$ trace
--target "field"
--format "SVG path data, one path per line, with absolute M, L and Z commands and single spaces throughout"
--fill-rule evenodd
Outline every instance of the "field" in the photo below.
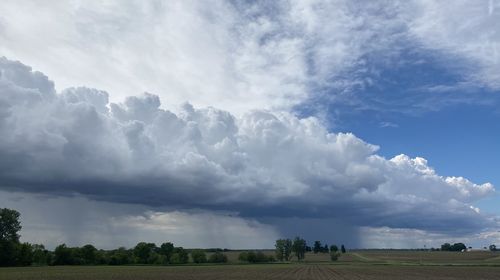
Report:
M 179 279 L 183 280 L 194 279 L 202 279 L 206 280 L 217 279 L 273 279 L 277 280 L 286 279 L 309 279 L 313 280 L 332 279 L 454 279 L 500 279 L 500 253 L 486 252 L 472 252 L 466 253 L 438 252 L 380 251 L 356 251 L 345 254 L 336 262 L 329 262 L 327 254 L 308 254 L 304 263 L 267 264 L 252 265 L 236 263 L 237 252 L 232 252 L 228 254 L 232 263 L 223 265 L 152 266 L 77 266 L 4 268 L 0 268 L 0 280 L 9 279 L 29 280 L 34 279 L 66 279 L 70 280 L 111 279 Z

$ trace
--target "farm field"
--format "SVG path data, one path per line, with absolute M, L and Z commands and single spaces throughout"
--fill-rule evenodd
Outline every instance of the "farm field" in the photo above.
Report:
M 306 258 L 307 262 L 300 263 L 270 264 L 239 264 L 234 262 L 230 264 L 220 265 L 151 266 L 69 266 L 0 268 L 0 280 L 9 279 L 27 280 L 36 279 L 86 280 L 95 279 L 148 279 L 152 280 L 161 279 L 202 279 L 206 280 L 217 279 L 273 279 L 277 280 L 286 279 L 376 279 L 500 279 L 500 254 L 487 252 L 456 253 L 440 252 L 381 251 L 355 251 L 343 255 L 337 263 L 328 262 L 327 254 L 308 254 Z

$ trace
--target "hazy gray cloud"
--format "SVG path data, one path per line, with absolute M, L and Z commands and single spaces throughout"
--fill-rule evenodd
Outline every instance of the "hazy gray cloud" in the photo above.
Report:
M 378 148 L 348 133 L 330 133 L 315 117 L 300 119 L 290 114 L 255 110 L 237 118 L 228 112 L 210 107 L 199 109 L 187 104 L 177 113 L 160 108 L 160 99 L 151 93 L 128 98 L 122 103 L 109 103 L 107 93 L 98 90 L 85 88 L 71 88 L 56 94 L 52 82 L 41 73 L 32 71 L 25 65 L 2 58 L 0 62 L 0 164 L 1 189 L 50 194 L 67 195 L 78 193 L 95 200 L 182 209 L 227 210 L 246 217 L 300 217 L 333 218 L 358 226 L 394 227 L 441 231 L 457 231 L 456 225 L 460 223 L 463 232 L 472 232 L 496 225 L 494 220 L 473 207 L 474 202 L 495 192 L 490 183 L 476 184 L 462 177 L 444 177 L 436 174 L 424 158 L 410 158 L 402 154 L 389 160 L 375 154 Z

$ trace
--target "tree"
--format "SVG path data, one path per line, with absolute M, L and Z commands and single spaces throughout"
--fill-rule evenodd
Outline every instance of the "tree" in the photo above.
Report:
M 290 260 L 292 245 L 292 241 L 289 239 L 278 239 L 280 240 L 276 240 L 275 246 L 276 250 L 275 251 L 276 259 L 280 261 L 288 261 Z
M 257 252 L 251 251 L 240 252 L 238 259 L 241 261 L 252 263 L 257 263 L 274 262 L 275 260 L 273 256 L 269 256 L 264 253 L 260 251 Z
M 189 256 L 187 251 L 181 247 L 175 247 L 172 255 L 170 260 L 172 264 L 183 264 L 188 263 L 189 259 Z
M 85 245 L 80 249 L 80 255 L 84 264 L 96 264 L 97 262 L 97 250 L 93 245 L 89 244 Z
M 341 246 L 341 251 L 342 253 L 346 253 L 346 250 L 343 244 Z
M 238 260 L 243 262 L 247 262 L 248 260 L 248 258 L 249 252 L 243 251 L 245 252 L 241 252 L 238 257 Z
M 51 263 L 51 255 L 49 251 L 45 249 L 44 245 L 34 244 L 32 245 L 33 255 L 33 263 L 37 265 L 47 265 Z
M 318 253 L 321 252 L 322 248 L 321 242 L 319 241 L 314 241 L 313 250 L 314 253 Z
M 338 252 L 338 247 L 335 245 L 331 245 L 330 248 L 330 252 Z
M 54 251 L 54 264 L 57 265 L 70 265 L 75 264 L 71 248 L 67 248 L 66 244 L 62 244 L 58 246 L 57 246 Z
M 337 251 L 330 251 L 330 257 L 332 261 L 337 261 L 339 257 L 342 254 Z
M 206 253 L 202 250 L 194 250 L 191 252 L 191 256 L 194 263 L 206 263 L 207 261 Z
M 19 243 L 6 241 L 4 240 L 0 240 L 0 266 L 12 266 L 16 265 L 15 257 L 18 244 Z
M 451 247 L 451 251 L 457 251 L 459 252 L 467 249 L 466 245 L 463 243 L 454 243 Z
M 489 250 L 492 251 L 497 251 L 496 245 L 493 244 L 489 246 Z
M 19 220 L 20 214 L 18 211 L 5 208 L 1 208 L 0 211 L 0 266 L 9 266 L 16 265 L 16 255 L 20 245 L 19 242 L 19 237 L 20 237 L 18 233 L 21 229 L 21 225 Z
M 133 251 L 135 256 L 138 263 L 145 264 L 151 263 L 151 259 L 150 258 L 152 254 L 155 250 L 157 246 L 153 243 L 140 242 L 135 246 Z
M 329 251 L 329 249 L 328 244 L 325 244 L 322 249 L 321 252 L 324 253 L 328 253 Z
M 27 243 L 19 243 L 17 244 L 16 253 L 16 260 L 15 258 L 16 265 L 23 266 L 27 266 L 32 264 L 33 260 L 33 249 L 31 244 Z
M 455 243 L 452 245 L 449 243 L 445 243 L 441 245 L 441 251 L 460 251 L 468 249 L 464 243 Z
M 449 243 L 445 243 L 441 245 L 441 251 L 451 251 L 451 244 Z
M 20 235 L 18 233 L 22 228 L 19 220 L 20 216 L 20 212 L 10 209 L 4 208 L 0 210 L 0 240 L 5 241 L 18 243 Z
M 299 261 L 305 258 L 306 246 L 306 241 L 303 239 L 297 236 L 293 241 L 292 250 L 295 254 L 297 258 L 298 262 Z
M 171 257 L 174 251 L 174 244 L 170 242 L 166 242 L 160 245 L 159 254 L 165 256 L 165 262 L 167 263 L 171 263 Z
M 228 260 L 227 256 L 221 252 L 220 252 L 216 251 L 218 252 L 213 253 L 209 258 L 208 262 L 213 263 L 226 263 Z
M 117 249 L 110 252 L 108 258 L 109 258 L 108 263 L 111 265 L 120 265 L 129 264 L 133 262 L 133 252 L 123 247 L 121 247 Z
M 285 240 L 284 249 L 284 260 L 286 261 L 290 261 L 292 252 L 292 247 L 293 243 L 291 239 L 287 239 Z

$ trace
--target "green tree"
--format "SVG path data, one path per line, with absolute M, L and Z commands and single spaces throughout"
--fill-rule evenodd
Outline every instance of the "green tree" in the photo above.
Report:
M 277 260 L 279 261 L 283 261 L 284 259 L 284 239 L 277 239 L 275 243 L 275 255 Z
M 247 262 L 248 260 L 248 256 L 249 252 L 245 251 L 243 252 L 241 252 L 238 257 L 238 260 L 243 262 Z
M 67 244 L 62 244 L 58 246 L 57 246 L 54 251 L 54 264 L 57 265 L 70 265 L 75 264 L 75 263 L 72 250 L 65 245 Z
M 207 261 L 206 253 L 202 250 L 194 250 L 191 252 L 191 256 L 194 263 L 206 263 Z
M 135 246 L 133 251 L 137 261 L 137 263 L 143 264 L 147 264 L 151 262 L 150 258 L 157 246 L 153 243 L 140 242 Z
M 331 245 L 330 248 L 330 252 L 338 252 L 338 247 L 335 245 Z
M 330 251 L 330 257 L 332 261 L 337 261 L 341 253 L 340 253 L 337 251 Z
M 164 256 L 157 253 L 156 250 L 153 250 L 149 256 L 147 260 L 147 263 L 150 264 L 163 264 L 165 263 Z
M 303 239 L 297 236 L 293 241 L 292 250 L 295 254 L 297 258 L 298 262 L 299 261 L 305 258 L 306 246 L 306 241 Z
M 466 245 L 463 243 L 454 243 L 451 247 L 451 251 L 457 251 L 459 252 L 467 249 Z
M 285 240 L 284 249 L 284 260 L 289 262 L 292 256 L 292 249 L 293 243 L 291 239 L 287 239 Z
M 451 251 L 451 244 L 449 243 L 445 243 L 441 245 L 441 251 Z
M 346 250 L 343 244 L 341 246 L 341 251 L 342 253 L 346 253 Z
M 183 264 L 188 263 L 189 259 L 189 255 L 187 251 L 181 247 L 175 247 L 173 253 L 171 257 L 171 263 L 174 264 Z
M 329 249 L 328 244 L 325 244 L 322 249 L 321 252 L 324 253 L 328 253 L 329 251 Z
M 27 243 L 19 243 L 17 244 L 16 253 L 16 260 L 15 258 L 16 265 L 21 266 L 27 266 L 32 264 L 33 260 L 33 249 L 31 244 Z
M 497 251 L 497 249 L 496 245 L 492 244 L 489 246 L 489 250 L 492 251 Z
M 321 242 L 319 241 L 314 241 L 313 250 L 314 253 L 318 253 L 321 252 L 322 248 Z
M 260 251 L 257 252 L 253 251 L 247 251 L 245 252 L 241 252 L 239 255 L 239 260 L 241 261 L 253 263 L 259 263 L 274 262 L 275 260 L 273 256 L 269 256 L 264 253 Z
M 275 251 L 276 259 L 279 261 L 289 261 L 291 256 L 292 246 L 292 240 L 288 239 L 277 239 L 275 245 Z
M 123 247 L 121 247 L 117 249 L 110 252 L 109 251 L 108 259 L 108 263 L 111 265 L 120 265 L 129 264 L 133 262 L 133 252 Z
M 49 251 L 45 249 L 44 245 L 34 244 L 32 245 L 33 253 L 33 263 L 37 265 L 49 265 L 51 261 L 50 255 Z
M 0 209 L 0 266 L 11 266 L 16 265 L 16 255 L 20 245 L 19 242 L 19 237 L 20 237 L 18 233 L 21 229 L 21 225 L 19 220 L 20 216 L 19 212 L 15 210 L 4 208 Z
M 98 251 L 97 250 L 93 245 L 89 244 L 86 244 L 88 245 L 84 245 L 80 250 L 80 254 L 82 259 L 83 264 L 97 264 L 97 255 Z
M 4 208 L 0 210 L 0 240 L 3 241 L 15 242 L 19 242 L 20 235 L 18 233 L 22 228 L 19 220 L 20 216 L 20 212 L 10 209 Z
M 19 243 L 1 240 L 0 241 L 0 266 L 12 266 L 16 265 L 16 255 L 17 247 Z
M 174 244 L 170 242 L 166 242 L 162 244 L 161 245 L 159 251 L 160 254 L 164 256 L 165 256 L 165 262 L 167 263 L 171 263 L 171 257 L 174 251 Z
M 213 263 L 226 263 L 228 260 L 227 256 L 221 252 L 218 251 L 210 255 L 208 262 Z

